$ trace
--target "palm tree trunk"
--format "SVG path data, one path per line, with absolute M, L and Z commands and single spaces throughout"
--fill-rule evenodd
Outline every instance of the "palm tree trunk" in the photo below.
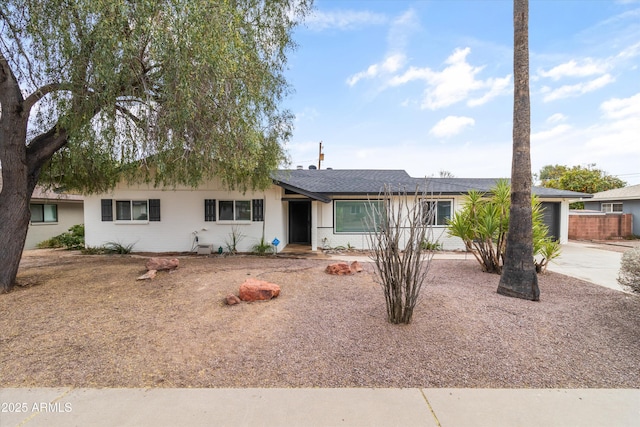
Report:
M 533 255 L 531 192 L 532 179 L 530 153 L 530 113 L 529 80 L 528 23 L 528 0 L 514 0 L 514 88 L 513 145 L 511 181 L 511 198 L 510 217 L 503 268 L 497 292 L 502 295 L 538 301 L 539 297 L 538 280 Z

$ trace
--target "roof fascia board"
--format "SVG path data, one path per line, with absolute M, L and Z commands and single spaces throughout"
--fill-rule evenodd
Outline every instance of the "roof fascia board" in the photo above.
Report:
M 323 202 L 324 203 L 330 203 L 332 199 L 323 194 L 311 192 L 282 182 L 280 181 L 274 180 L 274 184 L 279 186 L 283 188 L 305 196 L 311 199 Z

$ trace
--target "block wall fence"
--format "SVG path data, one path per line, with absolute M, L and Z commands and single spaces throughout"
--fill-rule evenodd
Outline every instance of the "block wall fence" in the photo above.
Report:
M 575 214 L 569 216 L 569 239 L 576 240 L 596 240 L 621 239 L 632 235 L 633 225 L 632 221 L 633 217 L 632 214 L 595 214 L 591 215 Z

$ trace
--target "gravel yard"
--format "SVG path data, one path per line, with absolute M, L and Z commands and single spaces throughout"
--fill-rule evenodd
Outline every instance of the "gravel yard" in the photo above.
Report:
M 354 276 L 331 276 L 323 273 L 330 260 L 257 257 L 180 257 L 180 268 L 172 273 L 160 272 L 153 281 L 135 281 L 145 270 L 143 256 L 84 256 L 69 251 L 30 251 L 22 260 L 16 291 L 0 296 L 0 384 L 4 387 L 347 387 L 640 388 L 640 297 L 604 288 L 551 272 L 540 276 L 541 302 L 533 302 L 504 297 L 496 293 L 499 277 L 481 272 L 475 260 L 435 260 L 411 325 L 391 325 L 386 322 L 383 292 L 374 279 L 372 264 L 364 263 L 365 271 Z M 250 276 L 281 285 L 281 295 L 272 301 L 226 306 L 222 300 Z

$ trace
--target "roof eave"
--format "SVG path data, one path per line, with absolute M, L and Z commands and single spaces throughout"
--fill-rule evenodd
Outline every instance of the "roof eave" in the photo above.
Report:
M 316 200 L 325 203 L 330 203 L 331 199 L 326 195 L 324 194 L 311 192 L 277 180 L 273 180 L 274 184 L 283 188 L 305 196 L 313 200 Z

